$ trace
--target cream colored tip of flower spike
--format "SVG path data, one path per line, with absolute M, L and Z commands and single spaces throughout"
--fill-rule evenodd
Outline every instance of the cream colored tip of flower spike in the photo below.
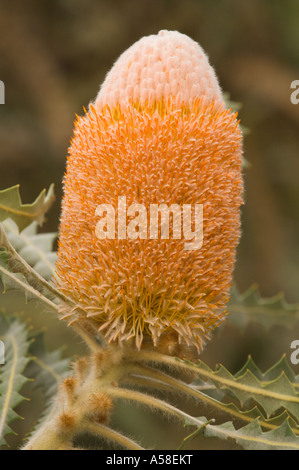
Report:
M 113 107 L 119 104 L 126 105 L 131 101 L 150 104 L 162 98 L 167 101 L 170 97 L 174 104 L 179 107 L 182 105 L 191 106 L 196 98 L 200 98 L 205 104 L 211 103 L 223 105 L 222 93 L 215 73 L 209 62 L 208 57 L 199 44 L 187 36 L 176 31 L 161 30 L 157 35 L 151 35 L 140 39 L 122 54 L 111 69 L 101 87 L 94 104 L 96 110 L 100 111 L 106 105 Z

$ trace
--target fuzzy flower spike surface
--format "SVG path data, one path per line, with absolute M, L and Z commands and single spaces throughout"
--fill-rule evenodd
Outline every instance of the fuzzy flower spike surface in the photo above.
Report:
M 59 242 L 56 281 L 58 288 L 86 312 L 85 321 L 95 323 L 107 342 L 138 348 L 155 348 L 161 352 L 183 356 L 186 350 L 202 350 L 212 331 L 225 317 L 240 230 L 240 210 L 243 188 L 241 167 L 242 137 L 236 115 L 225 107 L 218 81 L 205 53 L 200 46 L 186 35 L 170 31 L 161 31 L 157 34 L 142 38 L 122 54 L 106 77 L 94 102 L 85 116 L 78 118 L 70 148 L 65 178 Z M 196 207 L 202 207 L 202 240 L 190 250 L 189 237 L 184 230 L 183 213 L 187 206 L 191 208 L 189 215 L 191 234 L 196 233 Z M 152 229 L 150 216 L 154 207 L 158 216 L 158 230 Z M 161 206 L 168 209 L 169 221 L 162 217 Z M 73 313 L 73 321 L 80 321 L 81 317 Z

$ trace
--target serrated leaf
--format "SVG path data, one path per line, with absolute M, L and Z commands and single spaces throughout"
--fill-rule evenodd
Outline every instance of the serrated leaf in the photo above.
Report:
M 273 380 L 281 374 L 284 373 L 295 387 L 297 385 L 299 384 L 299 376 L 296 376 L 294 372 L 291 368 L 286 358 L 286 357 L 285 353 L 280 360 L 274 365 L 267 370 L 263 375 L 263 376 L 262 380 L 266 381 L 270 381 Z
M 237 384 L 244 385 L 244 389 L 240 388 L 234 389 L 234 393 L 243 405 L 253 399 L 263 407 L 268 417 L 272 415 L 274 412 L 283 407 L 295 416 L 298 421 L 299 419 L 299 396 L 287 376 L 282 372 L 280 376 L 274 380 L 264 383 L 258 380 L 251 371 L 247 370 L 245 374 L 237 379 Z
M 263 432 L 257 420 L 241 428 L 236 430 L 232 423 L 230 422 L 215 426 L 216 425 L 207 425 L 204 429 L 204 437 L 217 437 L 221 439 L 232 439 L 246 450 L 299 450 L 299 438 L 293 433 L 287 418 L 279 428 L 269 431 Z
M 25 295 L 26 301 L 33 300 L 39 301 L 43 303 L 43 305 L 47 307 L 51 310 L 57 311 L 57 307 L 51 300 L 44 296 L 41 292 L 37 290 L 28 283 L 24 275 L 20 273 L 16 273 L 11 271 L 9 262 L 10 260 L 10 256 L 4 248 L 0 248 L 0 278 L 2 281 L 4 288 L 4 292 L 7 292 L 11 290 L 17 290 L 23 292 Z
M 219 425 L 213 424 L 209 424 L 208 420 L 204 417 L 194 418 L 186 419 L 186 425 L 194 426 L 197 419 L 198 423 L 198 429 L 202 430 L 202 434 L 207 438 L 211 437 L 218 438 L 222 440 L 232 440 L 234 441 L 246 450 L 299 450 L 299 438 L 294 433 L 289 423 L 289 418 L 285 419 L 281 425 L 273 430 L 269 431 L 263 432 L 257 419 L 256 419 L 247 425 L 240 428 L 236 429 L 232 422 L 229 421 Z
M 4 221 L 8 218 L 12 219 L 18 226 L 21 231 L 34 221 L 35 221 L 40 225 L 43 223 L 45 214 L 55 199 L 54 192 L 54 185 L 52 184 L 47 192 L 44 189 L 32 204 L 24 204 L 22 203 L 19 191 L 19 185 L 0 191 L 0 221 Z
M 51 403 L 51 400 L 57 391 L 59 383 L 68 375 L 69 369 L 70 359 L 62 357 L 63 348 L 60 348 L 50 352 L 46 350 L 44 339 L 44 333 L 39 333 L 33 337 L 30 345 L 29 354 L 30 358 L 32 359 L 25 372 L 26 377 L 28 377 L 32 380 L 31 385 L 31 393 L 33 396 L 36 390 L 42 390 L 44 408 L 37 421 L 30 431 L 30 436 L 46 417 Z
M 264 431 L 272 430 L 280 426 L 285 419 L 290 417 L 289 413 L 285 410 L 281 414 L 269 419 L 266 418 L 261 410 L 257 405 L 248 409 L 242 410 L 237 404 L 232 402 L 228 403 L 225 401 L 226 395 L 222 393 L 220 398 L 215 396 L 215 390 L 211 390 L 211 387 L 205 388 L 201 385 L 187 384 L 168 375 L 147 367 L 135 367 L 131 373 L 137 374 L 138 380 L 140 380 L 139 385 L 143 386 L 152 386 L 157 387 L 157 380 L 159 384 L 158 389 L 162 384 L 164 390 L 182 392 L 188 396 L 195 398 L 201 403 L 201 406 L 209 406 L 213 411 L 213 416 L 219 416 L 221 413 L 221 419 L 231 420 L 235 423 L 245 425 L 257 419 Z M 295 434 L 299 435 L 299 428 L 293 419 L 291 419 L 292 427 L 294 430 Z M 197 431 L 185 439 L 182 444 L 192 438 L 199 433 Z M 135 381 L 128 381 L 138 386 L 135 376 Z M 226 376 L 231 377 L 227 371 Z M 210 370 L 207 366 L 206 371 Z M 246 364 L 250 364 L 249 360 Z M 156 381 L 151 383 L 151 380 Z
M 33 340 L 30 346 L 29 353 L 32 359 L 26 371 L 26 375 L 34 380 L 33 385 L 35 389 L 39 387 L 42 389 L 46 402 L 48 402 L 56 392 L 59 383 L 67 374 L 69 371 L 70 358 L 62 358 L 63 348 L 60 348 L 50 352 L 46 350 L 44 339 L 44 334 L 41 333 L 33 337 Z
M 299 435 L 299 427 L 286 410 L 285 410 L 280 414 L 270 419 L 266 418 L 257 405 L 254 406 L 248 409 L 242 410 L 234 403 L 227 403 L 212 397 L 210 392 L 198 392 L 198 400 L 211 406 L 217 411 L 224 412 L 226 419 L 228 415 L 234 422 L 249 423 L 255 420 L 257 420 L 264 431 L 272 430 L 278 427 L 288 418 L 296 435 Z M 195 396 L 193 392 L 191 396 Z
M 253 373 L 257 370 L 260 378 L 261 372 L 254 366 L 252 361 L 247 362 L 252 369 L 242 369 L 242 376 L 239 372 L 235 377 L 225 367 L 221 365 L 214 371 L 210 368 L 201 360 L 198 364 L 194 364 L 188 361 L 175 360 L 187 365 L 185 367 L 197 373 L 201 379 L 210 382 L 212 380 L 216 387 L 227 392 L 239 400 L 242 405 L 247 406 L 253 399 L 264 410 L 266 417 L 270 417 L 275 412 L 279 410 L 283 407 L 291 413 L 299 423 L 299 396 L 294 385 L 283 370 L 273 381 L 263 382 Z M 164 361 L 169 363 L 172 359 Z M 281 366 L 283 362 L 279 361 Z
M 259 369 L 250 355 L 244 366 L 235 374 L 235 379 L 245 374 L 248 369 L 262 382 L 267 382 L 272 381 L 276 379 L 283 373 L 287 376 L 291 383 L 294 385 L 296 384 L 297 378 L 289 363 L 286 358 L 285 353 L 278 362 L 272 366 L 264 373 Z
M 21 290 L 25 293 L 26 301 L 30 300 L 30 299 L 34 298 L 33 290 L 28 284 L 23 274 L 15 273 L 11 272 L 9 264 L 10 257 L 4 248 L 0 248 L 0 277 L 2 281 L 4 289 L 3 293 L 5 293 L 11 290 Z
M 277 427 L 281 426 L 286 419 L 288 419 L 290 425 L 294 433 L 298 436 L 299 436 L 299 427 L 297 423 L 294 420 L 288 413 L 285 409 L 282 413 L 266 421 L 268 426 Z
M 12 422 L 20 417 L 14 410 L 25 398 L 21 396 L 21 391 L 28 378 L 22 375 L 30 359 L 26 357 L 29 346 L 28 333 L 26 325 L 14 319 L 11 323 L 7 323 L 4 319 L 3 315 L 0 315 L 0 339 L 5 343 L 5 364 L 0 366 L 0 445 L 4 445 L 6 436 L 14 431 L 9 427 Z
M 246 406 L 251 400 L 255 400 L 265 411 L 268 418 L 276 411 L 283 407 L 293 414 L 299 421 L 299 397 L 294 387 L 283 371 L 276 379 L 265 383 L 258 379 L 250 369 L 246 369 L 245 373 L 234 376 L 223 366 L 219 366 L 214 372 L 201 361 L 197 368 L 201 377 L 206 377 L 214 382 L 217 387 L 228 390 L 239 400 L 241 404 Z
M 244 375 L 248 370 L 252 372 L 261 382 L 264 378 L 264 374 L 262 372 L 258 367 L 250 355 L 248 358 L 246 362 L 242 368 L 233 376 L 237 378 Z M 273 379 L 278 377 L 277 376 L 282 372 L 280 371 L 278 372 L 280 373 L 274 376 Z
M 37 233 L 38 224 L 34 222 L 27 227 L 27 228 L 20 232 L 17 225 L 14 221 L 7 219 L 3 224 L 8 240 L 22 258 L 42 276 L 47 280 L 51 278 L 55 270 L 56 254 L 53 250 L 53 244 L 56 238 L 56 233 Z
M 256 285 L 252 285 L 244 294 L 239 294 L 235 287 L 233 290 L 230 301 L 228 305 L 229 314 L 227 320 L 243 329 L 251 322 L 256 322 L 262 325 L 266 328 L 269 328 L 275 325 L 281 325 L 290 328 L 292 328 L 294 324 L 299 318 L 299 305 L 292 305 L 287 303 L 282 293 L 280 293 L 273 297 L 265 299 L 261 298 Z

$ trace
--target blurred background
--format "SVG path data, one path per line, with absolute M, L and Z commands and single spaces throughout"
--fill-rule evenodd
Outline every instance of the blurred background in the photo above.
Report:
M 290 103 L 291 82 L 299 78 L 299 0 L 213 0 L 71 0 L 55 0 L 40 2 L 29 0 L 0 1 L 0 78 L 5 84 L 5 105 L 0 105 L 0 190 L 19 183 L 23 202 L 32 202 L 43 188 L 55 183 L 57 199 L 42 230 L 57 231 L 67 150 L 72 133 L 75 114 L 83 114 L 83 110 L 96 95 L 105 75 L 122 52 L 142 36 L 156 33 L 161 29 L 177 30 L 198 41 L 208 54 L 211 63 L 215 68 L 224 91 L 229 93 L 231 100 L 242 103 L 240 117 L 243 124 L 249 131 L 244 144 L 245 156 L 251 166 L 245 171 L 246 203 L 243 209 L 242 222 L 243 230 L 235 273 L 235 281 L 240 291 L 246 290 L 253 282 L 257 282 L 261 295 L 267 297 L 283 291 L 288 301 L 299 302 L 298 282 L 299 278 L 299 107 Z M 274 328 L 265 340 L 265 332 L 252 325 L 245 337 L 229 327 L 204 351 L 203 358 L 212 366 L 217 362 L 223 362 L 234 369 L 241 365 L 250 351 L 261 367 L 269 367 L 284 352 L 288 352 L 290 338 L 299 339 L 299 328 L 290 334 Z M 237 358 L 231 347 L 232 340 L 240 353 Z M 52 326 L 57 341 L 57 322 Z M 63 341 L 68 341 L 68 333 L 63 331 Z

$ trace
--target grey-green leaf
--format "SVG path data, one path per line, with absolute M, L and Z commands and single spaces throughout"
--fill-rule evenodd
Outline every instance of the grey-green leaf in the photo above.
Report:
M 7 219 L 3 224 L 8 240 L 22 258 L 42 276 L 46 279 L 49 280 L 54 273 L 56 258 L 56 254 L 53 250 L 53 244 L 56 238 L 56 233 L 37 233 L 38 223 L 34 222 L 27 227 L 27 228 L 20 232 L 16 223 L 12 219 Z
M 0 366 L 0 445 L 6 444 L 5 437 L 13 432 L 10 426 L 12 422 L 20 417 L 14 410 L 24 399 L 21 394 L 21 391 L 28 379 L 23 373 L 30 359 L 26 356 L 30 342 L 28 338 L 28 331 L 25 324 L 23 324 L 17 320 L 13 320 L 11 323 L 7 323 L 2 314 L 0 317 L 0 339 L 4 342 L 5 348 L 5 363 Z
M 229 313 L 228 317 L 228 321 L 243 329 L 251 322 L 256 322 L 262 325 L 266 328 L 269 328 L 275 325 L 279 325 L 292 328 L 294 324 L 299 318 L 299 304 L 292 305 L 287 303 L 282 293 L 270 298 L 264 299 L 259 295 L 257 286 L 253 285 L 244 294 L 239 294 L 236 288 L 233 289 L 230 301 L 228 305 L 228 309 Z
M 48 191 L 44 189 L 32 204 L 24 204 L 22 203 L 19 191 L 19 184 L 10 188 L 0 191 L 0 221 L 4 221 L 8 218 L 12 219 L 18 226 L 21 231 L 34 221 L 35 221 L 40 225 L 43 223 L 45 214 L 55 199 L 54 192 L 54 185 L 51 185 Z
M 281 426 L 276 429 L 266 432 L 262 432 L 261 428 L 257 420 L 239 429 L 235 429 L 232 423 L 228 422 L 220 425 L 207 425 L 204 430 L 205 437 L 217 437 L 221 439 L 232 439 L 246 450 L 299 450 L 299 438 L 295 435 L 290 426 L 287 418 Z

